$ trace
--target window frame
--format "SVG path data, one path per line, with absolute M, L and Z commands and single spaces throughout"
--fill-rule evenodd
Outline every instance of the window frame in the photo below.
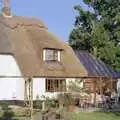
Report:
M 50 49 L 46 48 L 44 49 L 43 50 L 43 61 L 53 61 L 60 62 L 61 60 L 61 50 L 59 49 Z M 53 54 L 53 59 L 46 59 L 47 57 L 46 58 L 47 51 L 48 50 L 54 53 L 55 52 L 57 52 L 57 59 L 55 58 L 55 54 Z
M 66 87 L 66 80 L 64 79 L 46 79 L 45 82 L 45 91 L 48 92 L 66 92 L 67 88 Z M 63 84 L 64 85 L 61 89 L 60 86 Z M 56 83 L 57 83 L 57 84 L 56 85 Z

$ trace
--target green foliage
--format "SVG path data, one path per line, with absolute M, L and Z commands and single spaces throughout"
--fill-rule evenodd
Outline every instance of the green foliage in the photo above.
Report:
M 86 93 L 84 94 L 90 94 L 91 90 L 87 88 L 83 87 L 83 84 L 84 80 L 80 79 L 82 80 L 78 80 L 78 79 L 74 81 L 70 81 L 67 87 L 68 87 L 68 91 L 71 92 L 74 97 L 77 98 L 81 97 L 81 93 L 82 94 Z
M 38 109 L 42 109 L 42 101 L 40 100 L 36 100 L 35 102 L 34 100 L 33 108 Z
M 75 6 L 74 8 L 77 12 L 78 10 L 79 15 L 77 16 L 76 17 L 75 23 L 75 27 L 71 33 L 70 36 L 69 42 L 71 46 L 75 49 L 79 49 L 86 50 L 90 51 L 91 47 L 91 39 L 92 25 L 92 23 L 93 25 L 92 20 L 95 19 L 95 15 L 92 13 L 88 11 L 84 11 L 82 7 L 80 6 Z
M 8 104 L 4 103 L 3 103 L 1 107 L 2 107 L 3 113 L 2 118 L 1 116 L 0 120 L 16 120 L 12 118 L 15 116 L 14 115 L 14 113 L 11 108 L 9 108 Z
M 37 94 L 36 99 L 33 104 L 33 107 L 36 109 L 42 109 L 42 102 L 39 98 L 39 94 L 38 96 Z
M 83 85 L 83 80 L 77 80 L 73 81 L 70 81 L 68 86 L 66 87 L 68 87 L 68 91 L 71 92 L 76 92 L 80 93 L 83 92 L 83 88 L 82 83 Z
M 9 108 L 10 110 L 9 105 L 7 102 L 2 102 L 1 105 L 1 107 L 3 111 L 7 111 Z
M 83 0 L 84 3 L 93 8 L 93 11 L 85 11 L 82 6 L 78 5 L 73 8 L 78 12 L 78 13 L 76 17 L 74 28 L 71 33 L 69 37 L 69 43 L 73 48 L 74 49 L 86 50 L 93 54 L 96 57 L 102 60 L 108 65 L 115 70 L 120 70 L 120 5 L 120 0 Z
M 42 96 L 45 102 L 45 107 L 46 105 L 47 109 L 54 108 L 56 107 L 56 102 L 54 98 L 51 98 L 46 96 Z

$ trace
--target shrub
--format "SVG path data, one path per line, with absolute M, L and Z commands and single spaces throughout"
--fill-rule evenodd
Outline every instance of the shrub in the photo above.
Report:
M 35 100 L 33 103 L 33 108 L 38 109 L 42 109 L 42 101 L 40 100 Z
M 51 108 L 55 108 L 56 106 L 56 100 L 54 98 L 50 98 L 45 96 L 43 96 L 44 102 L 45 100 L 45 105 L 47 108 L 47 109 Z
M 14 117 L 14 113 L 10 107 L 9 107 L 7 103 L 3 103 L 1 106 L 3 111 L 3 114 L 1 118 L 0 119 L 1 120 L 14 120 L 13 117 Z

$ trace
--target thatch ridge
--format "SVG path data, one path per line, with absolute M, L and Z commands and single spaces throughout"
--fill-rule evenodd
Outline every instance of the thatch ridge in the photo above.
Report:
M 16 27 L 29 26 L 36 26 L 42 28 L 47 28 L 41 21 L 35 18 L 29 17 L 15 16 L 14 16 L 11 18 L 5 18 L 2 16 L 0 16 L 0 23 L 4 24 L 5 26 L 10 28 L 13 29 L 18 28 Z

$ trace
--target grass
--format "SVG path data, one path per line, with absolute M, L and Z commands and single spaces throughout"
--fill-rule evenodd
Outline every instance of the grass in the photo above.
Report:
M 102 113 L 98 112 L 95 112 L 91 113 L 71 113 L 73 114 L 70 113 L 72 117 L 71 116 L 72 120 L 120 120 L 120 113 Z
M 63 111 L 64 115 L 63 115 L 66 119 L 64 120 L 120 120 L 120 113 L 109 113 L 111 112 L 106 113 L 98 112 L 86 113 L 80 112 L 82 113 L 71 113 L 66 111 L 66 109 Z M 16 107 L 13 109 L 12 110 L 14 113 L 14 118 L 17 120 L 25 120 L 26 112 L 25 108 L 20 107 Z M 34 111 L 35 116 L 35 120 L 38 120 L 36 119 L 41 117 L 41 112 L 39 111 Z M 3 112 L 4 111 L 0 110 L 0 116 L 2 116 Z

